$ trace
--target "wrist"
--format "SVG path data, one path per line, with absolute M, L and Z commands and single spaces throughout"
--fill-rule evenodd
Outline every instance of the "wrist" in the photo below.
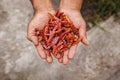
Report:
M 31 0 L 34 10 L 35 14 L 37 12 L 41 12 L 54 10 L 53 6 L 52 5 L 50 0 Z
M 46 13 L 51 12 L 55 12 L 53 8 L 49 8 L 45 9 L 41 8 L 43 9 L 38 8 L 36 9 L 34 9 L 34 13 Z
M 53 9 L 49 9 L 51 10 L 45 9 L 47 10 L 36 10 L 34 11 L 34 15 L 35 15 L 39 14 L 37 15 L 41 14 L 39 15 L 44 14 L 49 14 L 47 13 L 55 14 L 55 10 Z
M 62 12 L 79 12 L 80 14 L 80 10 L 79 9 L 67 8 L 60 8 L 59 10 Z
M 61 0 L 60 7 L 60 9 L 71 10 L 76 11 L 80 11 L 81 9 L 82 4 L 82 0 Z
M 79 13 L 80 15 L 80 10 L 76 9 L 72 9 L 68 8 L 70 9 L 64 8 L 60 8 L 60 10 L 59 8 L 60 12 L 69 13 Z
M 60 10 L 69 10 L 76 11 L 80 11 L 80 8 L 72 6 L 70 6 L 62 5 L 61 7 L 60 5 Z

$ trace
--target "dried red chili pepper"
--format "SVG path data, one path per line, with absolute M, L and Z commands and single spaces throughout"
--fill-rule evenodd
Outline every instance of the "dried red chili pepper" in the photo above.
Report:
M 56 58 L 59 58 L 63 56 L 64 51 L 65 51 L 71 47 L 72 46 L 76 44 L 81 41 L 81 39 L 84 37 L 79 36 L 79 30 L 75 27 L 73 23 L 67 15 L 62 12 L 56 11 L 58 12 L 54 15 L 53 15 L 49 13 L 50 17 L 50 18 L 47 24 L 45 25 L 43 30 L 37 31 L 38 40 L 46 51 L 48 51 L 48 53 L 52 53 Z

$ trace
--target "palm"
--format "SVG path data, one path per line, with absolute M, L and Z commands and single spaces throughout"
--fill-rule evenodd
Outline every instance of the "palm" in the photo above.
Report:
M 87 45 L 89 44 L 86 38 L 86 24 L 79 11 L 69 10 L 60 10 L 60 12 L 64 12 L 65 14 L 69 16 L 69 17 L 72 21 L 75 26 L 75 27 L 79 29 L 79 35 L 83 37 L 82 41 L 81 42 Z M 76 45 L 74 46 L 73 46 L 68 50 L 64 52 L 64 54 L 63 58 L 59 59 L 60 62 L 64 61 L 62 62 L 65 64 L 69 63 L 68 62 L 68 58 L 71 58 L 69 59 L 73 58 L 74 54 L 75 56 L 76 50 L 77 45 Z
M 77 27 L 78 28 L 83 25 L 84 27 L 86 24 L 79 11 L 69 10 L 63 10 L 63 12 L 69 16 L 76 28 Z
M 28 30 L 31 29 L 43 29 L 44 26 L 47 22 L 49 18 L 47 14 L 41 13 L 37 14 L 35 14 L 35 15 L 32 19 L 29 24 Z
M 32 19 L 29 23 L 28 28 L 28 39 L 32 41 L 34 43 L 39 54 L 42 58 L 47 58 L 45 59 L 49 62 L 52 62 L 52 58 L 50 54 L 49 54 L 45 51 L 40 43 L 38 43 L 38 40 L 36 34 L 36 30 L 40 30 L 44 28 L 44 26 L 48 21 L 49 19 L 48 12 L 40 12 L 42 13 L 38 13 L 34 15 Z M 54 12 L 50 12 L 51 14 Z

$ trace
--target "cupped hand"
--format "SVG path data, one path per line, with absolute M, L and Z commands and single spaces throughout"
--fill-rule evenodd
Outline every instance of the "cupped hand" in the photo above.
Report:
M 79 33 L 80 37 L 84 37 L 83 38 L 81 41 L 83 44 L 88 45 L 89 45 L 89 43 L 87 39 L 86 32 L 86 24 L 79 10 L 73 10 L 61 9 L 60 12 L 64 12 L 67 16 L 68 15 L 71 20 L 75 26 L 75 27 L 79 29 Z M 70 58 L 71 60 L 74 56 L 76 52 L 77 45 L 75 45 L 73 46 L 68 50 L 64 52 L 64 56 L 58 60 L 60 61 L 58 62 L 62 62 L 63 64 L 67 64 Z
M 38 39 L 36 33 L 37 30 L 39 30 L 43 29 L 45 24 L 48 22 L 49 18 L 49 17 L 48 13 L 55 14 L 55 11 L 53 10 L 49 11 L 46 11 L 36 12 L 31 20 L 28 25 L 27 38 L 34 43 L 35 47 L 36 47 L 37 51 L 41 58 L 43 58 L 47 60 L 47 62 L 51 63 L 52 61 L 52 57 L 50 53 L 47 53 L 47 51 L 45 51 L 40 43 L 38 43 Z

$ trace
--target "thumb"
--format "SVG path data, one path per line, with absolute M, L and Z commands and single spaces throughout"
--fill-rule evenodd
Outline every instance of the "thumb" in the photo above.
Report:
M 87 41 L 86 30 L 86 26 L 81 26 L 79 30 L 79 35 L 84 38 L 80 41 L 84 44 L 87 45 L 89 45 L 90 44 L 88 40 Z
M 27 36 L 28 40 L 32 41 L 34 45 L 38 45 L 38 39 L 36 35 L 34 34 L 36 34 L 35 30 L 29 30 Z
M 38 44 L 38 40 L 37 36 L 33 36 L 32 35 L 31 40 L 33 43 L 33 44 L 37 46 Z
M 86 37 L 85 36 L 82 40 L 82 43 L 86 45 L 89 45 L 90 44 Z
M 31 43 L 32 41 L 35 46 L 39 45 L 38 44 L 38 41 L 37 36 L 30 36 L 32 37 L 27 37 L 29 41 L 30 39 Z

